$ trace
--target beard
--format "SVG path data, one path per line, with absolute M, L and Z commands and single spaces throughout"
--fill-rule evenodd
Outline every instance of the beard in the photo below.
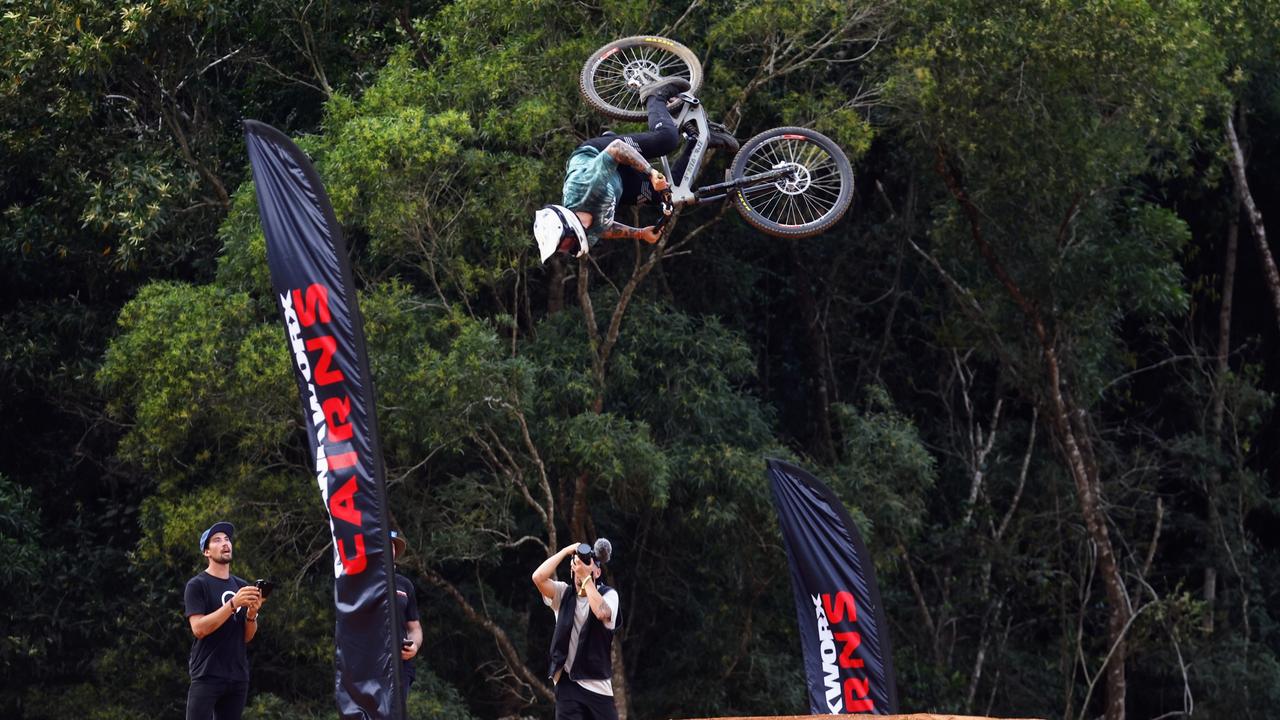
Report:
M 224 556 L 210 556 L 210 558 L 213 562 L 224 565 L 229 565 L 231 561 L 231 555 L 232 554 L 228 553 Z

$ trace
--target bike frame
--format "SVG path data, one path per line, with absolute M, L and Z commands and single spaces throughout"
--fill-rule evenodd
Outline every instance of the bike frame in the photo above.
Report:
M 694 184 L 701 170 L 710 134 L 710 125 L 706 111 L 697 98 L 687 93 L 681 93 L 678 97 L 683 101 L 679 115 L 675 118 L 676 128 L 682 128 L 690 121 L 695 122 L 698 132 L 683 178 L 672 178 L 668 158 L 664 156 L 661 160 L 664 175 L 670 179 L 670 202 L 676 209 L 699 204 L 721 200 L 732 190 L 777 180 L 793 173 L 790 168 L 781 168 L 735 180 L 727 179 L 726 182 L 695 188 Z

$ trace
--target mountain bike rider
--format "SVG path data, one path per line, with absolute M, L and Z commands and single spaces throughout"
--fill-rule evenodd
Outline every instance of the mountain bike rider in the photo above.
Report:
M 561 205 L 546 205 L 535 213 L 533 229 L 543 263 L 558 251 L 582 257 L 601 239 L 636 239 L 651 243 L 658 242 L 656 227 L 633 228 L 615 220 L 617 205 L 635 204 L 647 195 L 647 186 L 660 193 L 670 187 L 667 178 L 645 158 L 664 156 L 676 149 L 681 139 L 668 105 L 673 98 L 690 89 L 689 81 L 671 76 L 639 88 L 639 95 L 645 101 L 648 118 L 648 131 L 623 135 L 608 134 L 585 141 L 568 158 Z M 737 149 L 737 141 L 717 126 L 711 133 L 707 146 Z M 690 142 L 673 171 L 677 179 L 682 175 L 692 146 Z

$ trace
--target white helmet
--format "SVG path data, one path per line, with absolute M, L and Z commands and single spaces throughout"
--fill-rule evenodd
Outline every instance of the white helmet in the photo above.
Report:
M 533 231 L 540 251 L 541 261 L 545 263 L 557 250 L 564 237 L 576 237 L 579 248 L 576 256 L 580 257 L 588 253 L 588 243 L 584 226 L 576 214 L 562 205 L 546 205 L 535 213 Z

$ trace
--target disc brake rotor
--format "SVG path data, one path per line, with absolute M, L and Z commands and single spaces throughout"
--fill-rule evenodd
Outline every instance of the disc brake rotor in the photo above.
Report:
M 803 194 L 810 187 L 811 177 L 807 168 L 799 163 L 791 162 L 781 162 L 774 165 L 773 169 L 790 169 L 790 174 L 782 177 L 773 184 L 781 192 L 787 195 L 792 196 Z
M 622 70 L 626 84 L 631 88 L 636 89 L 655 81 L 661 77 L 660 69 L 657 63 L 649 59 L 639 58 L 627 63 Z

